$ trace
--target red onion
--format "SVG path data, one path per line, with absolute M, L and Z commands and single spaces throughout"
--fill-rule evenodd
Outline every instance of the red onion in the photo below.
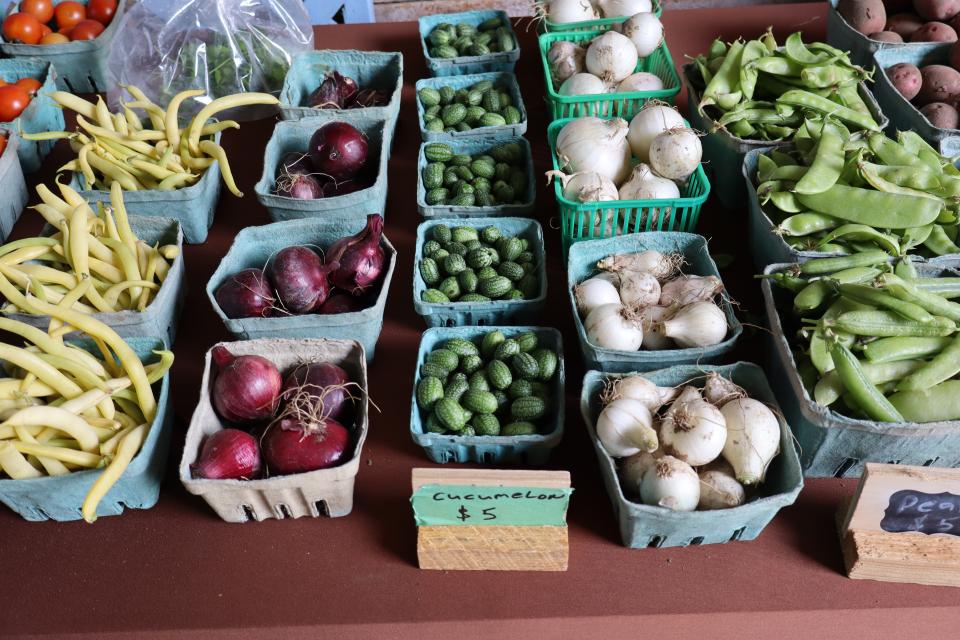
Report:
M 339 265 L 331 274 L 331 281 L 335 286 L 356 296 L 362 294 L 379 280 L 385 266 L 385 254 L 380 244 L 384 219 L 378 214 L 370 214 L 367 219 L 366 227 L 357 234 L 336 241 L 326 253 L 328 263 L 335 262 Z
M 360 300 L 348 294 L 338 292 L 331 295 L 323 305 L 316 311 L 320 314 L 335 314 L 355 312 L 365 308 Z
M 219 370 L 212 386 L 212 400 L 217 413 L 226 421 L 238 423 L 251 422 L 271 418 L 279 405 L 282 377 L 276 366 L 265 358 L 255 355 L 234 356 L 224 346 L 216 346 L 212 351 L 212 357 Z
M 319 86 L 308 98 L 308 106 L 323 109 L 337 109 L 350 108 L 358 91 L 358 86 L 352 78 L 342 75 L 336 71 L 334 71 L 325 75 L 323 80 Z
M 278 175 L 311 174 L 313 171 L 310 158 L 308 154 L 304 152 L 295 152 L 294 151 L 284 153 L 281 159 L 277 173 Z
M 307 246 L 291 246 L 277 252 L 268 262 L 266 273 L 276 290 L 278 298 L 287 310 L 295 314 L 310 313 L 325 302 L 330 294 L 329 272 L 336 267 L 335 263 L 325 266 L 319 256 Z
M 263 454 L 271 475 L 284 475 L 306 472 L 335 466 L 345 454 L 350 438 L 349 431 L 341 424 L 333 420 L 327 420 L 315 426 L 308 425 L 293 417 L 279 420 L 270 426 L 263 441 Z
M 330 122 L 317 129 L 312 136 L 308 147 L 314 168 L 318 172 L 326 175 L 337 181 L 350 179 L 364 166 L 368 153 L 368 140 L 364 133 L 346 122 Z
M 249 433 L 236 429 L 228 428 L 214 433 L 207 437 L 202 444 L 199 456 L 195 464 L 189 465 L 193 478 L 220 479 L 250 479 L 258 477 L 262 466 L 260 450 L 257 439 Z
M 283 174 L 277 179 L 275 187 L 277 195 L 290 198 L 310 200 L 324 198 L 326 195 L 324 185 L 313 176 L 303 173 L 295 173 L 291 174 Z
M 268 317 L 276 302 L 269 280 L 262 270 L 255 268 L 247 268 L 231 276 L 217 288 L 214 296 L 219 306 L 228 318 Z
M 283 383 L 281 395 L 287 404 L 296 406 L 285 408 L 284 414 L 298 411 L 306 415 L 316 416 L 316 421 L 320 422 L 328 418 L 343 421 L 353 407 L 352 396 L 348 387 L 355 386 L 348 374 L 343 368 L 328 362 L 315 362 L 298 365 L 288 374 Z

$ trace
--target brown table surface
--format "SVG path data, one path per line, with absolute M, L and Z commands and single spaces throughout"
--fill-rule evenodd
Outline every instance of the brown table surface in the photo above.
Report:
M 423 637 L 455 634 L 459 637 L 593 637 L 603 633 L 632 637 L 682 638 L 697 633 L 709 638 L 787 637 L 891 637 L 896 633 L 954 630 L 939 637 L 957 637 L 960 592 L 951 589 L 850 580 L 845 577 L 833 518 L 842 498 L 852 492 L 856 480 L 810 480 L 795 505 L 781 512 L 756 541 L 674 549 L 631 550 L 620 546 L 619 532 L 577 409 L 582 367 L 563 284 L 565 280 L 552 196 L 539 180 L 537 216 L 545 226 L 550 286 L 547 318 L 564 333 L 568 357 L 567 436 L 550 462 L 550 468 L 571 470 L 575 491 L 569 512 L 570 558 L 567 573 L 489 573 L 421 571 L 416 566 L 414 525 L 409 505 L 411 468 L 430 464 L 408 434 L 411 375 L 423 323 L 411 305 L 411 275 L 417 216 L 415 195 L 418 136 L 413 84 L 427 75 L 414 23 L 318 27 L 317 47 L 403 51 L 406 83 L 391 167 L 386 231 L 400 253 L 375 362 L 370 371 L 370 391 L 383 413 L 373 415 L 356 488 L 354 513 L 344 518 L 227 524 L 182 487 L 176 475 L 185 429 L 197 398 L 205 349 L 228 336 L 210 306 L 203 287 L 239 229 L 270 222 L 252 194 L 272 122 L 251 123 L 223 136 L 245 199 L 236 199 L 224 190 L 207 243 L 186 248 L 189 295 L 175 346 L 177 359 L 171 375 L 176 424 L 166 480 L 156 507 L 88 523 L 28 523 L 7 509 L 0 510 L 0 637 L 24 634 L 153 637 Z M 825 5 L 790 5 L 665 12 L 668 42 L 678 64 L 706 49 L 713 37 L 755 37 L 772 23 L 781 37 L 800 28 L 810 40 L 825 38 Z M 745 241 L 745 210 L 727 211 L 712 203 L 705 207 L 698 231 L 712 238 L 712 251 L 735 257 L 724 278 L 748 319 L 761 308 Z M 538 173 L 549 168 L 543 79 L 533 25 L 524 19 L 517 28 L 523 51 L 517 71 L 529 114 L 529 133 Z M 746 334 L 739 356 L 759 361 L 757 336 Z M 16 234 L 36 231 L 39 215 L 25 212 Z M 58 148 L 39 177 L 47 181 L 64 156 Z

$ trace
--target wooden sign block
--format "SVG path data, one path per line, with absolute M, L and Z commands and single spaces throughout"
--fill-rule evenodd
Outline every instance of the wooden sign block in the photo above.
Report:
M 569 472 L 563 471 L 532 471 L 416 468 L 412 471 L 413 494 L 411 500 L 418 529 L 418 561 L 421 569 L 460 570 L 566 571 L 568 564 L 568 534 L 566 512 L 571 492 Z
M 843 552 L 848 576 L 852 578 L 946 586 L 960 586 L 960 470 L 868 463 L 840 527 Z

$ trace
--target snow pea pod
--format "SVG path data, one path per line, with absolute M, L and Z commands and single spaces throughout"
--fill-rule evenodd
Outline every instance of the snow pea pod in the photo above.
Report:
M 717 38 L 711 44 L 708 50 L 707 57 L 710 59 L 717 58 L 726 55 L 728 49 L 726 44 L 721 39 Z
M 866 162 L 862 162 L 858 164 L 862 170 L 866 170 L 879 177 L 897 186 L 924 191 L 937 190 L 941 188 L 941 181 L 936 174 L 925 167 L 898 165 L 883 165 Z
M 730 44 L 723 62 L 715 73 L 710 82 L 706 85 L 702 98 L 698 107 L 702 113 L 705 106 L 716 104 L 722 108 L 724 107 L 721 102 L 728 101 L 733 94 L 739 94 L 739 70 L 744 46 L 742 42 L 736 41 Z M 734 104 L 740 101 L 740 94 Z
M 950 344 L 931 360 L 922 367 L 903 379 L 897 387 L 898 391 L 906 391 L 927 389 L 946 380 L 951 378 L 960 372 L 960 336 L 956 336 Z
M 951 421 L 960 419 L 960 380 L 947 380 L 927 390 L 911 391 L 904 391 L 893 394 L 889 399 L 891 403 L 903 416 L 908 421 L 922 423 L 944 421 Z
M 761 153 L 757 158 L 757 180 L 760 184 L 771 180 L 771 176 L 778 167 L 778 163 L 773 159 Z
M 932 322 L 935 317 L 918 305 L 901 299 L 874 287 L 851 283 L 838 285 L 839 291 L 842 296 L 862 304 L 867 304 L 882 309 L 886 309 L 894 312 L 905 318 L 920 322 Z
M 872 118 L 872 115 L 867 105 L 861 97 L 858 90 L 859 84 L 859 80 L 863 79 L 863 74 L 857 71 L 857 76 L 855 83 L 845 84 L 840 86 L 837 91 L 839 97 L 848 108 Z
M 812 212 L 804 212 L 787 217 L 782 221 L 775 230 L 776 233 L 795 237 L 808 235 L 829 230 L 835 228 L 840 225 L 840 221 L 828 215 Z
M 840 298 L 828 307 L 821 319 L 821 324 L 810 336 L 809 353 L 811 362 L 821 375 L 825 374 L 835 367 L 830 353 L 830 349 L 824 333 L 824 324 L 830 322 L 843 313 L 865 307 L 853 301 Z M 836 338 L 848 346 L 852 345 L 855 340 L 854 335 L 833 331 Z
M 769 274 L 758 275 L 754 278 L 761 279 L 771 280 L 779 286 L 793 292 L 797 292 L 804 288 L 809 283 L 804 279 L 796 276 L 786 271 L 782 271 Z
M 922 307 L 934 315 L 944 317 L 956 322 L 960 322 L 960 304 L 952 301 L 933 293 L 914 286 L 914 282 L 902 279 L 893 274 L 884 274 L 878 278 L 879 284 L 891 294 L 903 300 L 909 301 Z
M 789 58 L 795 62 L 802 65 L 824 65 L 829 64 L 841 57 L 842 52 L 834 53 L 824 51 L 816 52 L 809 50 L 802 40 L 801 32 L 795 32 L 786 38 L 784 45 L 784 51 Z
M 829 115 L 860 129 L 875 131 L 879 131 L 880 127 L 871 117 L 833 102 L 828 99 L 806 90 L 795 89 L 781 95 L 779 101 L 783 103 L 814 110 L 825 115 Z
M 805 275 L 822 275 L 833 274 L 837 272 L 858 267 L 872 267 L 886 263 L 889 258 L 888 253 L 877 251 L 866 252 L 835 258 L 819 258 L 807 261 L 799 265 L 799 272 Z
M 763 43 L 757 40 L 753 40 L 745 43 L 741 59 L 741 66 L 739 72 L 740 82 L 740 86 L 743 96 L 748 100 L 752 99 L 754 94 L 756 84 L 758 77 L 758 70 L 750 64 L 751 62 L 765 56 L 767 52 Z
M 861 362 L 860 366 L 869 381 L 873 384 L 879 385 L 899 380 L 913 372 L 924 363 L 919 360 L 879 363 Z M 824 406 L 829 406 L 841 397 L 844 388 L 837 371 L 832 371 L 825 374 L 814 387 L 814 401 Z
M 871 150 L 885 165 L 903 165 L 930 168 L 915 154 L 911 153 L 901 145 L 882 134 L 879 133 L 868 136 L 868 143 Z
M 837 342 L 831 346 L 831 352 L 839 378 L 844 388 L 853 398 L 857 406 L 872 419 L 883 422 L 903 422 L 903 417 L 867 376 L 860 363 L 851 351 L 841 343 Z
M 739 120 L 730 127 L 730 132 L 735 136 L 741 139 L 751 139 L 756 134 L 757 130 L 746 120 Z
M 941 225 L 933 225 L 930 234 L 923 244 L 928 250 L 937 255 L 944 255 L 956 253 L 960 253 L 960 249 L 949 237 Z
M 836 326 L 841 330 L 856 335 L 871 337 L 892 337 L 899 336 L 940 337 L 950 335 L 956 331 L 956 322 L 944 317 L 934 316 L 933 320 L 925 322 L 904 319 L 894 312 L 883 310 L 865 310 L 848 312 L 840 315 L 836 320 Z
M 854 267 L 847 269 L 839 270 L 825 277 L 813 280 L 794 297 L 794 308 L 801 312 L 815 309 L 822 305 L 826 298 L 835 288 L 839 284 L 857 284 L 871 281 L 882 272 L 878 269 L 867 267 Z
M 777 76 L 781 76 L 799 78 L 802 70 L 803 66 L 787 58 L 776 56 L 766 56 L 750 62 L 750 66 L 759 71 Z
M 827 244 L 839 238 L 848 239 L 854 241 L 863 241 L 875 243 L 891 255 L 898 255 L 900 252 L 900 247 L 895 237 L 883 233 L 872 227 L 866 225 L 850 223 L 851 224 L 845 224 L 835 229 L 825 236 L 821 241 L 822 244 Z
M 795 194 L 789 191 L 776 191 L 770 193 L 770 199 L 776 207 L 782 211 L 789 213 L 799 213 L 805 210 L 799 202 Z
M 843 137 L 839 128 L 828 120 L 823 123 L 813 162 L 810 167 L 799 180 L 795 188 L 795 193 L 806 194 L 821 193 L 835 185 L 844 167 Z
M 793 127 L 773 124 L 765 124 L 763 127 L 763 131 L 766 136 L 766 139 L 775 141 L 776 140 L 785 140 L 791 138 L 795 130 Z
M 777 167 L 773 172 L 771 176 L 771 180 L 784 180 L 796 182 L 801 180 L 808 173 L 809 169 L 808 167 L 800 165 L 787 165 L 785 166 Z
M 856 82 L 860 79 L 857 74 L 849 68 L 833 65 L 825 66 L 813 66 L 802 69 L 800 73 L 800 79 L 807 87 L 821 89 L 830 88 L 843 83 L 851 83 Z
M 933 222 L 940 213 L 940 203 L 931 199 L 865 189 L 837 184 L 822 193 L 810 194 L 798 194 L 797 198 L 801 204 L 810 209 L 852 222 L 888 229 L 899 229 L 925 225 Z
M 955 339 L 949 337 L 889 337 L 872 341 L 866 344 L 863 349 L 864 356 L 872 363 L 882 363 L 922 359 L 938 354 Z
M 906 280 L 906 283 L 913 287 L 917 290 L 936 295 L 943 298 L 955 298 L 960 297 L 960 277 L 946 277 L 926 278 L 922 277 Z
M 908 279 L 917 277 L 917 271 L 910 257 L 911 256 L 905 256 L 896 262 L 894 269 L 894 273 L 899 277 Z
M 784 152 L 776 150 L 773 150 L 768 154 L 770 159 L 771 159 L 779 166 L 784 166 L 793 165 L 797 163 L 796 159 L 790 155 Z

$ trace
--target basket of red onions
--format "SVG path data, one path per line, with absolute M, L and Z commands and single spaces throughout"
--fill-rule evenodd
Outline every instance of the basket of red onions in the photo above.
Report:
M 206 290 L 214 309 L 234 338 L 243 340 L 258 338 L 327 338 L 356 340 L 364 347 L 367 359 L 372 360 L 382 325 L 385 304 L 396 261 L 396 250 L 382 233 L 383 219 L 379 214 L 372 214 L 363 219 L 337 217 L 291 220 L 241 230 L 209 281 Z
M 316 116 L 320 110 L 340 111 L 358 109 L 369 115 L 385 118 L 389 123 L 388 132 L 392 138 L 398 115 L 403 77 L 403 55 L 398 52 L 374 52 L 350 50 L 319 50 L 299 54 L 295 56 L 287 73 L 280 96 L 282 119 L 297 120 Z
M 255 186 L 258 201 L 267 208 L 273 221 L 313 217 L 327 214 L 339 217 L 361 217 L 371 210 L 384 211 L 387 186 L 386 164 L 389 154 L 389 122 L 387 118 L 366 114 L 364 109 L 343 111 L 319 111 L 317 116 L 303 120 L 278 122 L 265 150 L 263 174 Z
M 355 341 L 298 339 L 294 340 L 257 340 L 219 344 L 207 352 L 200 399 L 190 421 L 179 469 L 181 481 L 190 493 L 202 496 L 221 518 L 229 522 L 326 515 L 336 517 L 349 514 L 353 505 L 353 487 L 362 447 L 368 432 L 368 410 L 366 364 L 361 345 Z

